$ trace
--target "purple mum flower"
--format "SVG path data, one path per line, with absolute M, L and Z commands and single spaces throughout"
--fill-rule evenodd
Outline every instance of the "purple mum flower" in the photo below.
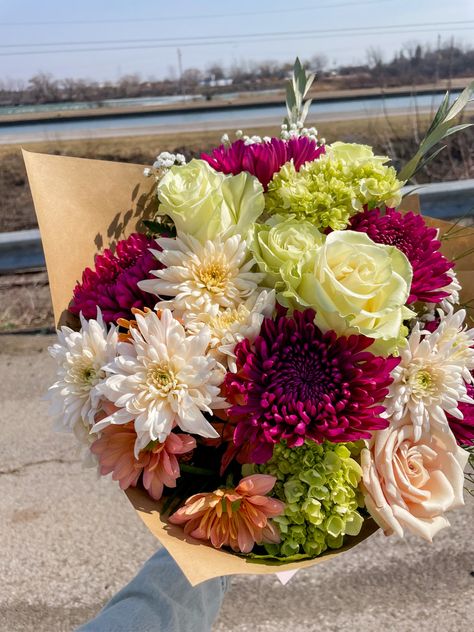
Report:
M 97 312 L 97 305 L 101 309 L 104 321 L 108 323 L 116 322 L 118 318 L 130 318 L 132 308 L 154 307 L 157 300 L 155 296 L 141 290 L 138 286 L 138 282 L 145 279 L 154 278 L 150 271 L 162 267 L 151 252 L 149 248 L 160 249 L 155 240 L 140 233 L 134 233 L 124 240 L 118 242 L 115 253 L 108 249 L 95 257 L 95 269 L 86 268 L 82 277 L 82 282 L 77 284 L 74 290 L 74 296 L 70 311 L 76 314 L 82 313 L 86 319 L 96 318 Z
M 441 290 L 450 284 L 451 278 L 447 273 L 455 265 L 440 253 L 441 242 L 437 238 L 437 230 L 426 225 L 421 215 L 410 212 L 402 214 L 391 208 L 386 209 L 386 214 L 382 214 L 379 208 L 359 213 L 351 219 L 350 229 L 359 232 L 364 232 L 376 243 L 391 245 L 395 246 L 406 255 L 413 269 L 413 279 L 408 303 L 419 301 L 431 303 L 438 303 L 450 294 Z
M 213 150 L 211 155 L 202 154 L 201 158 L 209 163 L 216 171 L 236 175 L 244 171 L 256 176 L 266 190 L 273 176 L 286 162 L 293 160 L 295 169 L 299 170 L 304 163 L 315 160 L 325 153 L 325 146 L 318 146 L 315 140 L 302 136 L 288 140 L 273 138 L 268 141 L 246 145 L 242 139 L 237 140 L 229 146 L 221 145 Z
M 235 350 L 237 358 L 237 374 L 227 373 L 224 384 L 225 394 L 231 405 L 227 412 L 231 421 L 236 424 L 234 439 L 236 446 L 251 445 L 251 462 L 263 463 L 271 458 L 274 444 L 286 439 L 289 447 L 300 447 L 305 440 L 343 442 L 370 438 L 371 431 L 386 428 L 390 423 L 380 415 L 386 410 L 380 403 L 387 394 L 392 380 L 390 373 L 399 362 L 399 358 L 384 358 L 376 356 L 365 350 L 373 343 L 372 339 L 358 335 L 339 337 L 332 330 L 324 333 L 314 324 L 315 311 L 309 309 L 303 312 L 295 312 L 292 318 L 279 316 L 275 319 L 265 319 L 259 337 L 252 343 L 247 339 L 239 343 Z

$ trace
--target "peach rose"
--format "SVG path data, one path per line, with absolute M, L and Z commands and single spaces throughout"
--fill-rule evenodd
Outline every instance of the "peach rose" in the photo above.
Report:
M 463 505 L 464 468 L 468 459 L 468 453 L 459 447 L 451 431 L 434 429 L 415 442 L 413 422 L 407 418 L 397 425 L 375 432 L 367 447 L 360 452 L 363 475 L 361 484 L 367 509 L 386 535 L 396 534 L 403 538 L 405 529 L 431 542 L 437 532 L 450 524 L 443 514 L 447 511 Z

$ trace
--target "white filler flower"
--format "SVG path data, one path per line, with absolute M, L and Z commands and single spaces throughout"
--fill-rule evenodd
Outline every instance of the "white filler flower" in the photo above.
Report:
M 67 327 L 62 327 L 58 332 L 58 342 L 49 348 L 49 353 L 58 363 L 57 380 L 50 388 L 47 397 L 50 402 L 50 413 L 54 418 L 55 429 L 83 434 L 84 427 L 89 427 L 93 425 L 101 397 L 98 388 L 106 376 L 104 366 L 113 360 L 116 354 L 118 336 L 116 328 L 112 326 L 109 331 L 103 320 L 100 310 L 98 310 L 97 320 L 92 319 L 88 321 L 81 316 L 81 331 L 77 332 Z
M 177 317 L 183 317 L 191 313 L 196 315 L 205 312 L 210 312 L 215 305 L 219 309 L 234 308 L 253 294 L 264 277 L 262 273 L 250 272 L 255 263 L 253 259 L 248 260 L 248 251 L 245 243 L 238 234 L 224 240 L 207 241 L 203 244 L 189 235 L 182 235 L 176 239 L 164 238 L 157 240 L 163 252 L 152 251 L 165 268 L 152 273 L 158 278 L 138 282 L 139 287 L 158 296 L 174 297 L 170 301 L 159 301 L 157 308 L 171 308 Z
M 464 418 L 457 405 L 461 402 L 474 404 L 474 400 L 467 395 L 465 378 L 467 362 L 471 363 L 472 351 L 469 347 L 470 338 L 457 327 L 463 319 L 463 314 L 447 317 L 432 334 L 422 332 L 418 323 L 414 328 L 405 346 L 400 349 L 400 364 L 392 371 L 393 381 L 385 403 L 386 409 L 385 416 L 390 417 L 395 424 L 409 414 L 413 424 L 415 440 L 419 440 L 423 432 L 428 432 L 431 424 L 448 431 L 446 412 L 459 419 Z M 455 340 L 462 340 L 462 344 L 457 344 Z
M 155 312 L 150 311 L 143 315 L 137 314 L 137 328 L 130 329 L 132 338 L 131 343 L 119 343 L 119 355 L 106 368 L 111 374 L 101 386 L 101 393 L 119 409 L 94 425 L 93 432 L 97 432 L 109 424 L 122 424 L 133 420 L 137 434 L 135 455 L 151 441 L 164 441 L 176 425 L 186 432 L 206 437 L 216 438 L 218 434 L 204 416 L 203 412 L 212 413 L 212 408 L 224 408 L 224 401 L 219 395 L 219 387 L 223 380 L 224 370 L 207 354 L 210 338 L 209 329 L 204 329 L 195 336 L 187 335 L 183 326 L 173 316 L 169 310 L 164 310 L 160 318 Z
M 223 364 L 228 366 L 229 370 L 233 372 L 237 370 L 234 351 L 236 345 L 245 338 L 253 342 L 260 332 L 261 326 L 265 317 L 271 317 L 275 306 L 275 291 L 262 290 L 259 294 L 255 294 L 237 307 L 228 308 L 222 311 L 216 306 L 209 312 L 186 318 L 185 322 L 189 332 L 198 333 L 203 327 L 208 327 L 210 331 L 210 354 Z

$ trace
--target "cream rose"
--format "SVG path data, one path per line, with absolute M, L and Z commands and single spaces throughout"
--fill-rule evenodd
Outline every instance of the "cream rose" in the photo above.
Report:
M 281 268 L 289 262 L 295 262 L 308 261 L 313 258 L 318 248 L 323 242 L 323 234 L 309 222 L 297 219 L 294 215 L 286 218 L 276 215 L 268 220 L 267 224 L 255 224 L 251 232 L 250 248 L 261 271 L 265 272 L 267 285 L 280 289 L 282 285 Z
M 230 235 L 236 233 L 246 236 L 251 226 L 264 210 L 265 201 L 262 186 L 257 179 L 247 173 L 231 176 L 214 171 L 206 161 L 193 159 L 189 164 L 172 166 L 159 182 L 157 190 L 160 203 L 159 214 L 168 215 L 175 224 L 178 234 L 191 235 L 203 243 L 207 240 L 213 240 L 226 234 Z
M 359 333 L 384 341 L 398 340 L 404 320 L 414 315 L 405 305 L 408 297 L 412 279 L 412 268 L 406 256 L 395 247 L 375 243 L 366 234 L 352 231 L 333 231 L 317 251 L 310 266 L 305 261 L 285 266 L 281 273 L 286 285 L 284 295 L 299 307 L 313 307 L 316 311 L 316 324 L 324 330 L 332 329 L 341 335 Z
M 463 505 L 464 468 L 468 459 L 468 453 L 457 445 L 454 436 L 447 427 L 444 431 L 437 429 L 423 435 L 417 442 L 414 438 L 414 426 L 408 417 L 399 424 L 375 433 L 368 446 L 361 451 L 362 481 L 361 486 L 364 494 L 366 507 L 374 519 L 387 535 L 395 533 L 401 537 L 408 531 L 430 541 L 437 532 L 450 524 L 443 513 Z

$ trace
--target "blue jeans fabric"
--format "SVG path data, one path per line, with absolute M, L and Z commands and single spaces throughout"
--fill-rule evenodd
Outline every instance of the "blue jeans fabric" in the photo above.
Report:
M 228 584 L 228 579 L 223 577 L 210 580 L 193 587 L 168 553 L 162 548 L 149 559 L 134 579 L 114 596 L 96 617 L 79 628 L 76 632 L 209 632 L 213 623 L 219 612 Z

